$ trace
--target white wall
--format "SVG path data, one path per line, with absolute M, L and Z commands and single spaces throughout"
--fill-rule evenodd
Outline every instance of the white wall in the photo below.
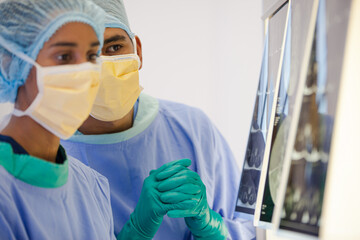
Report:
M 144 92 L 157 97 L 184 103 L 198 107 L 205 111 L 227 139 L 241 167 L 246 146 L 260 70 L 263 44 L 263 23 L 261 19 L 261 1 L 229 0 L 154 0 L 150 1 L 140 0 L 125 0 L 129 19 L 132 30 L 142 39 L 144 60 L 143 68 L 140 72 L 141 82 L 144 87 Z

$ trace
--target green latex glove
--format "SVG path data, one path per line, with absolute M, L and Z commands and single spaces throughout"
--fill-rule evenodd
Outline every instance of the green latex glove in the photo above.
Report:
M 173 218 L 184 217 L 187 225 L 195 238 L 196 239 L 225 239 L 228 235 L 228 231 L 220 215 L 211 209 L 208 205 L 206 197 L 206 188 L 198 174 L 186 168 L 176 173 L 171 178 L 163 179 L 168 176 L 164 173 L 158 173 L 157 178 L 161 182 L 158 187 L 159 191 L 165 192 L 161 197 L 161 201 L 165 203 L 172 204 L 176 203 L 180 199 L 174 195 L 174 183 L 176 182 L 180 189 L 190 183 L 192 184 L 188 186 L 188 188 L 195 189 L 196 184 L 200 189 L 199 193 L 192 192 L 192 199 L 198 203 L 193 208 L 189 209 L 176 209 L 168 212 L 168 216 Z M 173 189 L 172 192 L 168 190 Z
M 193 209 L 198 202 L 194 196 L 198 195 L 201 191 L 201 187 L 191 178 L 187 177 L 186 173 L 192 172 L 186 168 L 191 165 L 191 160 L 187 159 L 183 159 L 168 163 L 156 170 L 152 170 L 149 176 L 144 181 L 140 197 L 136 207 L 134 211 L 118 236 L 117 239 L 152 239 L 162 222 L 164 215 L 173 211 L 186 211 L 189 209 Z M 158 186 L 166 180 L 166 189 L 159 190 Z M 160 199 L 167 198 L 167 196 L 171 196 L 172 202 L 164 202 Z M 156 178 L 159 174 L 160 178 Z

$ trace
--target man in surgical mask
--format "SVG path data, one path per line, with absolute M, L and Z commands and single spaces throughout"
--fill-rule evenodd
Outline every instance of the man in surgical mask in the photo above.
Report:
M 102 64 L 101 85 L 90 116 L 73 136 L 62 144 L 70 155 L 79 159 L 108 178 L 111 190 L 111 201 L 115 224 L 115 233 L 133 233 L 134 239 L 227 239 L 255 239 L 255 232 L 252 222 L 236 218 L 234 212 L 240 178 L 240 173 L 236 162 L 226 141 L 204 113 L 198 109 L 181 104 L 157 99 L 141 92 L 142 88 L 139 83 L 139 71 L 142 65 L 142 48 L 140 39 L 131 31 L 122 0 L 92 0 L 107 12 L 101 60 Z M 159 196 L 158 193 L 176 188 L 176 193 Z M 168 166 L 169 162 L 181 158 L 181 164 Z M 165 171 L 160 166 L 164 165 L 169 168 Z M 195 200 L 196 204 L 189 203 L 189 199 Z M 170 176 L 173 181 L 166 181 Z M 170 204 L 175 207 L 167 208 Z M 185 171 L 189 168 L 194 171 Z

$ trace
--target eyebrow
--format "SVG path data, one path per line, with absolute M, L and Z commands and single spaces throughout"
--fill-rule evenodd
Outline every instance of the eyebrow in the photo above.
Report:
M 78 45 L 77 43 L 71 42 L 58 42 L 53 44 L 49 47 L 60 47 L 58 46 L 65 47 L 77 47 Z M 90 44 L 91 47 L 95 47 L 100 45 L 100 43 L 101 42 L 97 41 Z
M 72 47 L 76 47 L 77 45 L 76 43 L 72 42 L 58 42 L 56 43 L 55 43 L 51 45 L 50 46 L 50 47 L 65 46 Z
M 122 35 L 115 35 L 111 37 L 104 40 L 104 45 L 108 44 L 112 42 L 119 41 L 126 41 L 126 37 Z
M 92 47 L 96 47 L 100 45 L 100 42 L 98 41 L 96 42 L 94 42 L 89 45 Z

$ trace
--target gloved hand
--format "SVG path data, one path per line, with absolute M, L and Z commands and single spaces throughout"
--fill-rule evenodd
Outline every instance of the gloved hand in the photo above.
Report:
M 191 165 L 191 160 L 187 159 L 183 159 L 168 163 L 156 170 L 152 170 L 149 176 L 144 181 L 140 197 L 136 207 L 134 211 L 118 236 L 117 239 L 152 239 L 161 224 L 164 215 L 172 211 L 185 211 L 189 209 L 193 209 L 197 203 L 197 199 L 193 198 L 194 194 L 198 194 L 201 190 L 199 184 L 193 184 L 193 180 L 185 176 L 188 172 L 192 172 L 186 168 Z M 166 180 L 166 189 L 159 190 L 158 187 Z M 164 203 L 161 199 L 166 198 L 171 197 L 172 202 Z
M 190 230 L 195 238 L 196 239 L 209 239 L 207 240 L 216 239 L 225 239 L 228 235 L 228 231 L 220 215 L 211 209 L 208 205 L 206 195 L 206 188 L 198 174 L 186 168 L 176 173 L 167 179 L 168 175 L 164 172 L 157 174 L 157 179 L 162 182 L 158 186 L 158 190 L 165 193 L 160 196 L 161 202 L 169 204 L 174 204 L 183 199 L 176 195 L 174 195 L 174 191 L 182 192 L 184 187 L 188 185 L 188 189 L 193 189 L 188 193 L 193 195 L 191 199 L 196 201 L 196 205 L 194 207 L 187 209 L 177 209 L 169 211 L 167 215 L 174 218 L 185 217 L 185 221 Z M 198 185 L 198 188 L 194 187 Z M 168 190 L 172 189 L 172 191 Z

